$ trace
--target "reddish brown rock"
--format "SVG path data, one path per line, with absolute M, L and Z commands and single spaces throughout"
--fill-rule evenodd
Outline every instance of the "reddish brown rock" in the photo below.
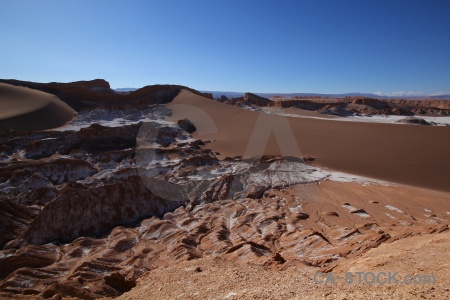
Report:
M 128 93 L 118 93 L 111 89 L 109 83 L 101 78 L 89 81 L 82 81 L 66 83 L 39 83 L 14 80 L 0 80 L 0 82 L 20 86 L 24 86 L 46 92 L 55 95 L 74 109 L 78 111 L 87 107 L 119 105 L 132 105 L 136 106 L 154 104 L 162 104 L 170 102 L 177 96 L 181 89 L 185 89 L 202 96 L 212 99 L 212 94 L 205 94 L 184 86 L 174 85 L 157 85 L 147 86 Z

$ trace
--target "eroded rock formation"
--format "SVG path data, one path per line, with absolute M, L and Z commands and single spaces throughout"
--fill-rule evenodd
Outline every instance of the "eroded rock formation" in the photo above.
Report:
M 271 99 L 266 98 L 250 93 L 246 93 L 244 97 L 228 98 L 224 96 L 216 100 L 234 106 L 259 108 L 263 107 L 298 108 L 306 110 L 315 111 L 320 113 L 340 116 L 361 115 L 402 115 L 409 116 L 418 115 L 441 116 L 446 116 L 450 115 L 450 100 L 413 100 L 391 99 L 378 99 L 363 97 L 325 98 L 315 96 L 286 98 L 278 96 Z
M 140 109 L 133 107 L 83 109 L 72 123 L 55 131 L 0 135 L 0 291 L 11 294 L 30 295 L 46 298 L 63 296 L 87 299 L 118 296 L 134 287 L 137 279 L 149 270 L 203 257 L 218 256 L 238 262 L 258 264 L 279 270 L 304 266 L 314 266 L 325 271 L 332 269 L 340 258 L 356 256 L 382 243 L 411 235 L 443 231 L 449 229 L 443 212 L 431 212 L 425 216 L 391 206 L 365 200 L 364 205 L 347 202 L 349 193 L 340 198 L 334 194 L 320 196 L 316 186 L 329 184 L 330 174 L 308 165 L 301 158 L 270 156 L 251 159 L 236 157 L 219 160 L 213 151 L 203 148 L 204 142 L 193 138 L 183 124 L 178 125 L 164 120 L 171 112 L 158 104 Z M 374 195 L 376 190 L 369 189 L 363 196 Z M 305 187 L 299 193 L 297 187 Z

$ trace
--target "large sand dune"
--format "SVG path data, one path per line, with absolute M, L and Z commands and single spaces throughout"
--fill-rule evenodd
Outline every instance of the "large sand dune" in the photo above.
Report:
M 57 127 L 63 125 L 73 118 L 75 111 L 55 96 L 47 93 L 24 87 L 20 87 L 2 83 L 0 83 L 0 133 L 11 131 L 30 131 L 47 129 Z
M 173 119 L 188 117 L 196 124 L 199 138 L 214 141 L 206 146 L 220 153 L 222 157 L 231 156 L 253 156 L 261 154 L 302 155 L 316 158 L 314 164 L 341 171 L 411 185 L 450 192 L 450 127 L 423 126 L 353 122 L 344 122 L 306 118 L 295 118 L 273 115 L 268 115 L 222 104 L 183 90 L 169 106 L 174 110 Z

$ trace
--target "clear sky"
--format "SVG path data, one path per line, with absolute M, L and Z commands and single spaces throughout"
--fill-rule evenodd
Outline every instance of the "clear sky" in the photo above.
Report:
M 356 0 L 260 1 L 240 0 L 162 0 L 158 1 L 118 0 L 101 1 L 95 0 L 14 0 L 0 0 L 0 77 L 41 82 L 57 81 L 62 82 L 100 78 L 108 80 L 113 88 L 142 86 L 159 83 L 179 84 L 202 90 L 269 92 L 299 92 L 342 93 L 349 92 L 414 93 L 421 94 L 450 93 L 450 0 Z

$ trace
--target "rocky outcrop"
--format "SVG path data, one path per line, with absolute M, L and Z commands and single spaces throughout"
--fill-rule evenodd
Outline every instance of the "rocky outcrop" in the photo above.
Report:
M 218 100 L 223 103 L 229 100 L 229 98 L 224 95 L 223 95 L 221 96 L 220 96 Z
M 134 175 L 129 175 L 119 182 L 101 184 L 96 187 L 88 186 L 81 184 L 68 185 L 49 203 L 45 206 L 36 218 L 31 222 L 26 230 L 19 236 L 18 240 L 9 243 L 9 247 L 16 247 L 28 244 L 43 244 L 51 242 L 65 243 L 71 241 L 80 236 L 96 236 L 118 225 L 130 225 L 147 216 L 162 216 L 165 212 L 173 210 L 182 204 L 173 201 L 169 202 L 159 198 L 146 189 L 136 171 Z
M 431 125 L 430 123 L 425 120 L 421 118 L 413 117 L 410 117 L 402 119 L 396 122 L 401 123 L 408 124 L 425 125 Z
M 225 97 L 227 96 L 222 96 L 217 100 L 219 101 L 230 105 L 241 106 L 251 106 L 262 107 L 271 106 L 275 105 L 275 102 L 267 98 L 262 97 L 252 93 L 245 93 L 244 97 L 230 98 Z
M 396 215 L 397 219 L 386 223 L 383 217 L 369 216 L 359 216 L 346 208 L 349 204 L 341 206 L 328 202 L 324 205 L 292 196 L 282 197 L 289 194 L 281 189 L 273 189 L 266 192 L 261 199 L 244 198 L 236 200 L 227 199 L 197 205 L 189 209 L 182 206 L 160 217 L 149 217 L 130 227 L 119 226 L 99 237 L 80 237 L 68 243 L 37 245 L 26 245 L 19 249 L 2 250 L 4 256 L 0 257 L 1 275 L 0 288 L 3 292 L 36 294 L 49 298 L 57 294 L 85 299 L 94 299 L 107 296 L 117 296 L 133 288 L 137 279 L 149 270 L 172 265 L 178 262 L 209 256 L 218 256 L 238 262 L 256 264 L 279 270 L 309 266 L 328 271 L 341 257 L 354 257 L 384 242 L 415 234 L 422 225 L 427 232 L 449 230 L 443 223 L 425 225 L 425 220 L 412 220 L 410 216 L 404 213 Z M 339 217 L 346 220 L 343 224 L 336 221 Z
M 185 118 L 186 119 L 179 120 L 177 123 L 182 129 L 189 133 L 192 133 L 196 131 L 197 130 L 195 126 L 190 120 Z
M 270 106 L 274 103 L 271 100 L 251 93 L 245 93 L 244 98 L 244 102 L 245 100 L 246 104 L 253 104 L 259 106 Z
M 386 102 L 382 100 L 369 98 L 358 98 L 352 100 L 352 104 L 366 105 L 367 106 L 380 110 L 390 108 L 390 105 Z
M 156 85 L 146 86 L 137 90 L 127 93 L 118 93 L 111 89 L 109 83 L 102 79 L 97 79 L 89 81 L 82 81 L 66 83 L 39 83 L 15 80 L 9 80 L 1 79 L 0 82 L 18 86 L 23 86 L 43 91 L 47 93 L 55 95 L 74 109 L 78 111 L 84 108 L 91 107 L 108 106 L 132 105 L 136 106 L 154 104 L 162 104 L 170 102 L 177 96 L 181 89 L 186 89 L 196 94 L 212 99 L 212 95 L 202 93 L 184 86 L 174 85 Z
M 364 115 L 403 115 L 408 116 L 417 115 L 446 116 L 450 115 L 450 100 L 411 100 L 389 99 L 378 99 L 363 97 L 325 98 L 316 96 L 285 98 L 278 96 L 271 99 L 267 99 L 247 92 L 244 97 L 232 98 L 222 97 L 216 100 L 226 104 L 244 107 L 251 107 L 256 108 L 272 106 L 274 107 L 289 108 L 293 107 L 318 112 L 323 114 L 327 114 L 339 116 Z

